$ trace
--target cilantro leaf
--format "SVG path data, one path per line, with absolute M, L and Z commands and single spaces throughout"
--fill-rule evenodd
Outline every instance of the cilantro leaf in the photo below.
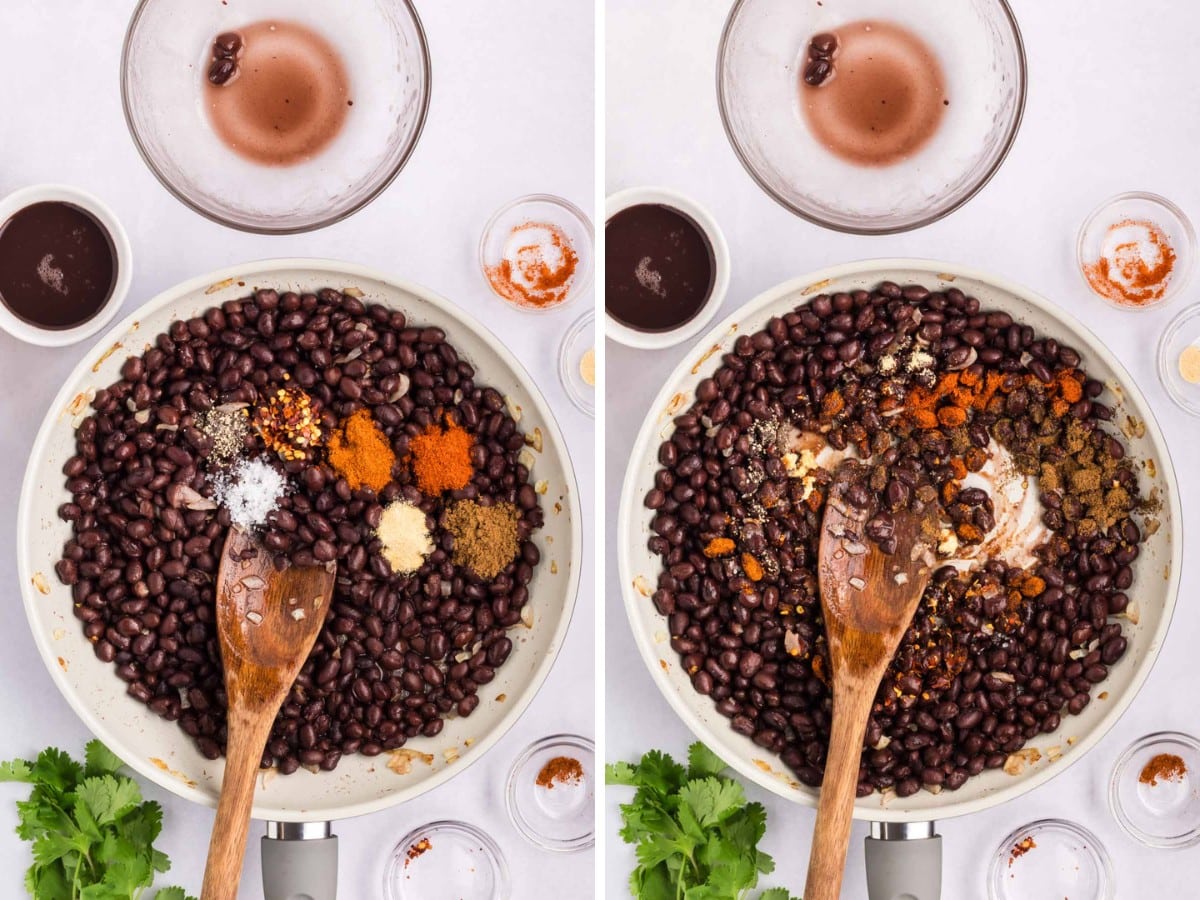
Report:
M 709 777 L 690 781 L 679 791 L 681 799 L 691 807 L 703 827 L 710 827 L 723 821 L 743 807 L 746 802 L 744 792 L 740 784 L 732 780 L 715 777 Z
M 123 765 L 122 761 L 98 739 L 94 739 L 87 744 L 85 750 L 85 773 L 88 777 L 109 774 L 115 774 Z
M 62 751 L 52 747 L 44 750 L 38 756 L 31 773 L 35 782 L 62 792 L 72 791 L 82 776 L 82 767 Z
M 727 768 L 723 761 L 702 744 L 696 743 L 689 749 L 687 769 L 659 750 L 648 751 L 638 763 L 618 762 L 606 766 L 606 783 L 637 789 L 632 801 L 619 806 L 623 824 L 619 832 L 624 841 L 634 845 L 638 864 L 629 879 L 630 892 L 639 900 L 747 900 L 760 875 L 772 872 L 775 862 L 757 847 L 766 830 L 766 809 L 758 802 L 748 802 L 740 782 L 719 774 Z M 778 888 L 762 894 L 760 900 L 794 900 L 786 889 Z
M 0 764 L 0 781 L 29 783 L 33 786 L 28 798 L 17 802 L 18 836 L 32 845 L 32 863 L 25 875 L 25 887 L 34 900 L 126 900 L 145 896 L 157 873 L 170 869 L 170 859 L 152 846 L 162 830 L 162 809 L 156 802 L 144 801 L 138 782 L 117 773 L 123 762 L 97 740 L 87 744 L 84 766 L 56 748 L 44 749 L 33 763 L 19 759 Z M 191 900 L 181 888 L 162 888 L 156 896 L 162 900 Z
M 700 742 L 694 742 L 689 749 L 689 778 L 694 779 L 718 775 L 727 768 L 727 764 L 704 744 Z
M 129 779 L 119 779 L 112 775 L 105 775 L 85 779 L 77 793 L 79 802 L 85 803 L 99 825 L 105 825 L 113 823 L 122 815 L 141 802 L 141 793 L 137 783 Z
M 21 759 L 16 759 L 0 763 L 0 782 L 13 782 L 30 783 L 34 781 L 31 762 Z

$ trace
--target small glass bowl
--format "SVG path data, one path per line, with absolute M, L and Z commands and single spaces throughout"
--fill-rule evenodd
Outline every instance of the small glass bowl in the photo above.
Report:
M 589 416 L 594 416 L 595 397 L 594 368 L 595 341 L 594 322 L 594 311 L 589 311 L 577 319 L 568 330 L 561 341 L 559 352 L 559 376 L 565 392 L 574 405 Z M 592 353 L 593 369 L 593 382 L 589 384 L 583 377 L 582 362 L 585 354 Z
M 573 735 L 553 735 L 533 743 L 516 759 L 510 771 L 506 792 L 506 804 L 513 823 L 524 837 L 537 846 L 547 850 L 567 852 L 586 849 L 594 846 L 595 800 L 595 775 L 594 742 L 584 737 Z M 583 770 L 583 777 L 577 782 L 556 782 L 551 787 L 538 786 L 536 780 L 543 767 L 551 760 L 561 756 L 577 759 Z
M 1160 339 L 1157 354 L 1158 372 L 1161 383 L 1168 394 L 1182 409 L 1195 416 L 1200 416 L 1200 384 L 1187 381 L 1181 374 L 1179 362 L 1182 353 L 1189 347 L 1200 349 L 1200 303 L 1182 311 L 1169 323 Z
M 484 227 L 479 244 L 479 262 L 483 277 L 490 290 L 513 308 L 532 313 L 544 313 L 555 312 L 571 304 L 589 288 L 592 282 L 594 265 L 594 231 L 590 220 L 582 210 L 565 199 L 553 195 L 536 194 L 515 198 L 495 212 Z M 543 223 L 560 229 L 569 240 L 578 258 L 575 271 L 563 300 L 547 306 L 535 306 L 514 302 L 497 291 L 488 275 L 489 270 L 499 265 L 503 260 L 506 244 L 514 229 L 529 223 Z
M 991 900 L 1060 900 L 1066 896 L 1074 900 L 1113 900 L 1115 893 L 1113 869 L 1107 852 L 1096 836 L 1084 827 L 1064 820 L 1046 819 L 1034 822 L 1009 834 L 999 846 L 990 863 L 988 875 L 988 895 Z M 1016 849 L 1027 839 L 1033 842 L 1026 851 Z
M 429 106 L 431 71 L 424 30 L 410 0 L 344 0 L 332 15 L 327 0 L 240 0 L 236 3 L 197 3 L 192 0 L 140 0 L 131 18 L 123 45 L 121 87 L 125 117 L 137 151 L 164 187 L 193 210 L 223 225 L 255 233 L 297 233 L 325 227 L 354 213 L 382 193 L 408 162 L 422 132 Z M 337 137 L 315 158 L 292 166 L 264 166 L 243 159 L 221 141 L 209 123 L 203 104 L 204 76 L 214 36 L 271 18 L 295 21 L 314 29 L 339 50 L 351 83 L 355 106 Z
M 386 864 L 383 887 L 385 900 L 509 900 L 511 893 L 510 874 L 501 850 L 491 837 L 470 824 L 449 820 L 434 822 L 411 831 L 396 845 Z M 428 848 L 419 853 L 414 847 L 424 840 L 429 842 Z
M 1196 254 L 1196 234 L 1190 221 L 1182 210 L 1172 202 L 1156 194 L 1141 192 L 1130 192 L 1117 195 L 1105 201 L 1084 220 L 1077 239 L 1076 256 L 1077 268 L 1088 290 L 1115 308 L 1128 311 L 1142 311 L 1163 306 L 1178 296 L 1190 279 Z M 1110 227 L 1126 219 L 1147 220 L 1159 226 L 1167 236 L 1176 255 L 1175 265 L 1162 297 L 1146 303 L 1134 304 L 1115 301 L 1095 290 L 1088 280 L 1085 267 L 1099 260 L 1102 243 Z
M 1142 843 L 1155 848 L 1181 849 L 1200 843 L 1200 783 L 1195 776 L 1200 770 L 1200 741 L 1186 734 L 1162 732 L 1146 736 L 1132 744 L 1121 756 L 1115 766 L 1109 787 L 1109 804 L 1115 818 L 1130 835 Z M 1178 756 L 1183 762 L 1186 770 L 1179 780 L 1158 779 L 1154 784 L 1143 783 L 1141 776 L 1146 764 L 1160 753 Z

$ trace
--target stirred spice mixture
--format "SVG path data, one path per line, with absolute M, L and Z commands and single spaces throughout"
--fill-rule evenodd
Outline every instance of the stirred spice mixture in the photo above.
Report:
M 859 794 L 955 790 L 986 769 L 1014 770 L 1028 743 L 1058 730 L 1066 716 L 1080 714 L 1130 646 L 1122 619 L 1136 620 L 1135 564 L 1159 506 L 1154 493 L 1143 495 L 1141 462 L 1128 453 L 1124 435 L 1137 434 L 1138 423 L 1110 404 L 1105 384 L 1087 373 L 1082 353 L 947 284 L 940 290 L 884 282 L 872 290 L 820 294 L 730 341 L 718 366 L 698 382 L 692 406 L 678 410 L 657 455 L 659 467 L 642 500 L 649 513 L 647 547 L 663 561 L 651 600 L 663 618 L 677 662 L 733 729 L 777 757 L 804 785 L 821 785 L 832 719 L 831 681 L 816 569 L 824 503 L 840 463 L 855 459 L 865 476 L 846 491 L 846 502 L 866 516 L 860 535 L 844 536 L 850 546 L 896 552 L 895 522 L 898 511 L 938 508 L 927 539 L 933 576 L 876 697 L 865 734 Z

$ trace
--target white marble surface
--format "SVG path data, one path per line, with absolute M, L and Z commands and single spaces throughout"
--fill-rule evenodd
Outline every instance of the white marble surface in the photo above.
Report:
M 1192 462 L 1198 422 L 1176 409 L 1159 385 L 1152 360 L 1155 343 L 1166 322 L 1200 292 L 1196 282 L 1186 296 L 1167 309 L 1141 314 L 1115 312 L 1089 295 L 1072 264 L 1076 228 L 1092 207 L 1111 194 L 1136 189 L 1161 192 L 1200 218 L 1200 184 L 1194 176 L 1200 121 L 1192 112 L 1200 99 L 1193 47 L 1200 7 L 1160 0 L 1131 5 L 1120 0 L 1014 0 L 1027 45 L 1031 83 L 1025 123 L 1010 157 L 993 182 L 964 209 L 927 229 L 888 238 L 860 238 L 828 232 L 792 216 L 759 191 L 739 165 L 720 126 L 714 87 L 715 48 L 729 3 L 686 0 L 609 0 L 607 21 L 607 191 L 643 184 L 664 184 L 687 192 L 717 215 L 730 245 L 734 269 L 731 290 L 718 319 L 767 288 L 796 275 L 830 264 L 871 257 L 918 256 L 941 258 L 994 271 L 1031 286 L 1085 320 L 1121 359 L 1146 394 L 1173 450 L 1185 508 L 1185 536 L 1200 528 L 1196 507 L 1200 478 Z M 1119 898 L 1195 896 L 1194 875 L 1200 850 L 1153 851 L 1123 834 L 1106 808 L 1107 779 L 1116 757 L 1136 737 L 1155 730 L 1199 730 L 1189 689 L 1196 681 L 1195 644 L 1200 628 L 1195 571 L 1186 569 L 1174 625 L 1149 683 L 1117 727 L 1082 762 L 1041 789 L 1002 807 L 941 825 L 945 854 L 944 898 L 974 900 L 985 896 L 984 869 L 994 847 L 1010 829 L 1046 815 L 1070 818 L 1092 827 L 1112 855 Z M 613 552 L 607 561 L 607 758 L 632 758 L 653 745 L 681 755 L 691 738 L 652 685 L 632 642 L 623 611 Z M 686 350 L 652 353 L 629 350 L 609 341 L 605 485 L 609 543 L 628 449 L 653 396 Z M 750 794 L 766 801 L 771 816 L 766 846 L 780 866 L 768 883 L 803 888 L 813 813 L 752 788 Z M 609 824 L 605 897 L 627 897 L 626 879 L 634 858 Z M 865 898 L 861 843 L 866 827 L 858 824 L 852 846 L 844 897 Z M 627 791 L 609 790 L 605 806 L 611 817 Z
M 277 238 L 248 236 L 215 225 L 190 212 L 163 190 L 138 158 L 121 115 L 118 81 L 120 47 L 131 1 L 47 0 L 36 4 L 0 4 L 0 33 L 10 36 L 0 60 L 0 194 L 34 182 L 64 181 L 95 192 L 113 207 L 129 231 L 136 255 L 133 286 L 124 313 L 184 278 L 238 262 L 264 257 L 321 256 L 367 264 L 429 286 L 484 320 L 522 360 L 546 396 L 568 440 L 583 498 L 583 522 L 592 522 L 594 458 L 591 421 L 573 407 L 557 382 L 557 341 L 590 301 L 537 318 L 508 308 L 490 294 L 474 261 L 479 234 L 490 212 L 513 197 L 534 192 L 558 193 L 592 213 L 594 156 L 592 4 L 587 0 L 515 0 L 420 4 L 429 39 L 434 73 L 431 111 L 425 133 L 407 169 L 379 200 L 340 225 L 312 234 Z M 340 896 L 354 900 L 380 898 L 384 856 L 408 829 L 440 818 L 466 819 L 491 833 L 507 855 L 517 897 L 576 897 L 593 876 L 594 853 L 552 854 L 535 849 L 516 832 L 503 808 L 502 787 L 509 765 L 526 744 L 557 731 L 593 735 L 593 562 L 586 538 L 582 587 L 571 633 L 545 688 L 511 732 L 484 759 L 441 788 L 403 807 L 336 825 L 341 841 Z M 0 659 L 0 721 L 12 723 L 0 732 L 0 758 L 28 755 L 50 743 L 78 753 L 89 736 L 53 686 L 29 638 L 16 581 L 14 523 L 25 460 L 44 410 L 87 345 L 45 352 L 0 334 L 0 548 L 0 582 L 7 588 L 0 609 L 0 631 L 11 637 Z M 175 862 L 168 879 L 198 892 L 212 813 L 150 786 L 146 792 L 167 808 L 161 847 Z M 30 850 L 12 835 L 17 787 L 0 789 L 0 898 L 18 897 Z M 241 896 L 261 897 L 256 827 L 253 831 Z

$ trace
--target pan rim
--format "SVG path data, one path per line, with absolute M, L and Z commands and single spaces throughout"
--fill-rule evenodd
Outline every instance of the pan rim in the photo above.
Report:
M 40 462 L 57 421 L 57 411 L 63 409 L 89 370 L 97 352 L 128 335 L 139 321 L 211 286 L 259 276 L 285 277 L 287 273 L 300 271 L 377 282 L 396 292 L 406 293 L 431 306 L 480 339 L 486 341 L 527 394 L 546 428 L 544 445 L 553 449 L 563 473 L 571 541 L 569 572 L 561 590 L 563 606 L 557 626 L 548 641 L 549 652 L 536 661 L 522 695 L 512 698 L 497 726 L 473 743 L 470 753 L 416 783 L 400 782 L 377 799 L 325 807 L 319 810 L 254 803 L 251 818 L 283 822 L 323 821 L 350 818 L 386 809 L 434 789 L 469 768 L 498 743 L 521 718 L 543 686 L 559 654 L 574 614 L 580 582 L 582 554 L 582 526 L 578 483 L 560 426 L 543 394 L 521 362 L 495 334 L 464 309 L 430 288 L 362 265 L 325 258 L 282 257 L 247 261 L 197 276 L 167 287 L 104 332 L 73 368 L 51 402 L 36 434 L 22 481 L 17 522 L 17 559 L 23 606 L 37 650 L 57 689 L 87 728 L 118 754 L 129 768 L 173 794 L 212 808 L 217 797 L 152 765 L 147 754 L 129 748 L 77 693 L 58 664 L 50 640 L 37 618 L 31 545 L 33 501 Z
M 1170 571 L 1164 591 L 1162 615 L 1155 632 L 1145 635 L 1147 650 L 1127 688 L 1091 730 L 1073 744 L 1070 753 L 1052 765 L 1028 769 L 1005 786 L 975 799 L 955 800 L 952 792 L 941 792 L 944 803 L 917 810 L 903 809 L 904 798 L 892 798 L 890 807 L 855 804 L 852 817 L 863 821 L 904 822 L 951 818 L 993 808 L 1041 786 L 1077 763 L 1113 728 L 1139 694 L 1156 663 L 1176 607 L 1182 567 L 1183 525 L 1176 472 L 1163 433 L 1145 397 L 1124 365 L 1094 332 L 1064 309 L 1025 285 L 973 267 L 930 258 L 872 258 L 835 265 L 793 278 L 766 289 L 708 330 L 670 373 L 651 404 L 631 448 L 621 491 L 617 525 L 618 568 L 625 611 L 640 655 L 658 689 L 678 717 L 698 739 L 720 745 L 726 736 L 699 718 L 690 699 L 676 690 L 656 653 L 654 636 L 643 627 L 642 613 L 648 600 L 632 588 L 636 574 L 632 558 L 640 536 L 635 533 L 640 498 L 636 495 L 639 471 L 658 442 L 659 414 L 691 377 L 696 347 L 717 346 L 738 328 L 738 324 L 791 297 L 800 301 L 818 293 L 820 285 L 850 276 L 879 275 L 892 271 L 918 271 L 934 278 L 946 275 L 975 281 L 1018 298 L 1080 338 L 1114 373 L 1131 406 L 1145 423 L 1147 438 L 1154 449 L 1171 516 Z M 819 792 L 806 787 L 792 787 L 738 755 L 725 761 L 740 775 L 783 798 L 813 808 Z

